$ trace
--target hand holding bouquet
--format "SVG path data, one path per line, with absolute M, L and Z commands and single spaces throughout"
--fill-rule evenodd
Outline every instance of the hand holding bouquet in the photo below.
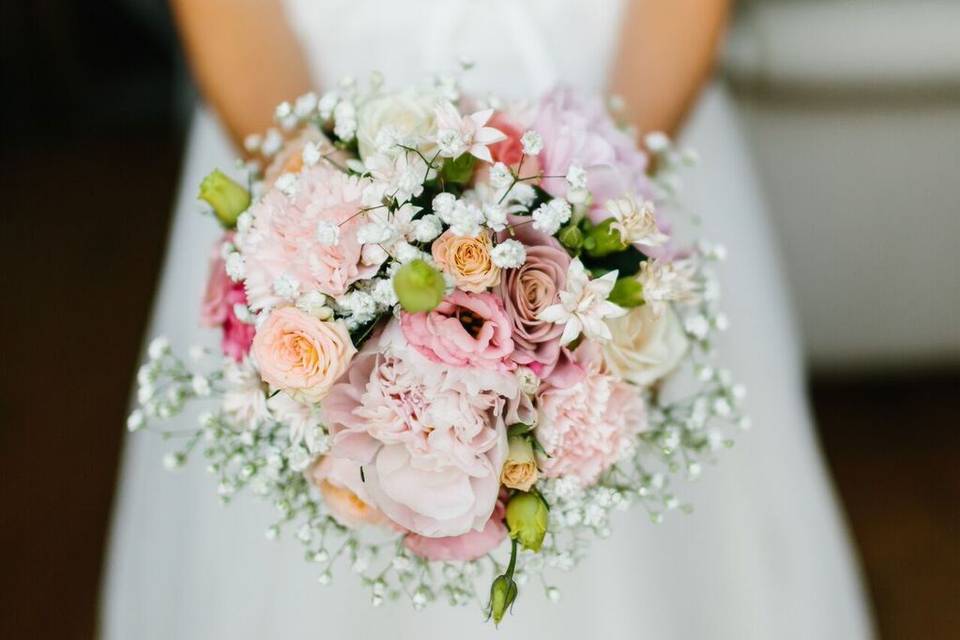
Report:
M 364 90 L 349 82 L 321 97 L 309 94 L 277 108 L 278 128 L 248 139 L 247 185 L 214 171 L 201 186 L 201 194 L 226 230 L 213 255 L 202 320 L 222 330 L 222 357 L 195 350 L 195 364 L 176 357 L 162 338 L 154 341 L 139 376 L 141 407 L 130 416 L 129 427 L 159 430 L 147 422 L 177 415 L 187 399 L 219 398 L 167 463 L 176 467 L 201 448 L 226 503 L 243 486 L 275 503 L 280 516 L 267 535 L 293 528 L 325 583 L 342 557 L 369 587 L 373 603 L 406 595 L 418 608 L 440 597 L 457 604 L 481 600 L 498 623 L 530 575 L 551 568 L 569 569 L 583 556 L 586 532 L 608 535 L 610 513 L 639 502 L 655 521 L 681 505 L 666 479 L 673 473 L 699 476 L 702 460 L 727 441 L 714 422 L 746 423 L 737 409 L 742 390 L 709 362 L 712 332 L 726 322 L 716 310 L 717 290 L 706 266 L 723 252 L 706 244 L 684 247 L 673 238 L 667 214 L 676 210 L 677 170 L 690 159 L 660 134 L 647 135 L 644 153 L 601 103 L 558 88 L 531 105 L 472 99 L 447 82 L 423 89 L 385 91 L 377 80 Z M 670 394 L 663 380 L 684 364 L 692 373 L 682 394 Z

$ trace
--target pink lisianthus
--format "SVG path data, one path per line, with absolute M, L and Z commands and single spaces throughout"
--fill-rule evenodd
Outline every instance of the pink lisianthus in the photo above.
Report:
M 209 275 L 201 310 L 201 323 L 208 327 L 220 327 L 223 331 L 221 345 L 224 354 L 239 362 L 249 353 L 255 333 L 255 327 L 251 324 L 240 321 L 234 310 L 235 304 L 247 305 L 243 284 L 232 282 L 226 273 L 224 261 L 220 253 L 220 248 L 224 243 L 232 240 L 232 234 L 227 234 L 224 238 L 217 242 L 211 254 Z
M 508 535 L 508 530 L 504 522 L 505 507 L 499 500 L 493 513 L 481 530 L 472 530 L 459 536 L 445 537 L 427 537 L 415 534 L 408 534 L 404 539 L 404 546 L 414 554 L 427 560 L 448 562 L 476 560 L 497 548 Z
M 627 451 L 635 435 L 646 428 L 646 416 L 645 405 L 636 388 L 623 382 L 605 370 L 598 344 L 587 341 L 574 352 L 574 358 L 586 373 L 577 383 L 566 387 L 546 385 L 538 399 L 540 416 L 536 432 L 538 441 L 550 456 L 541 458 L 541 471 L 545 477 L 574 477 L 583 485 L 591 484 Z
M 282 277 L 297 284 L 300 293 L 316 291 L 333 296 L 341 296 L 354 281 L 373 276 L 378 271 L 382 257 L 368 264 L 364 259 L 361 245 L 356 236 L 357 229 L 365 223 L 364 217 L 357 214 L 363 207 L 361 199 L 365 181 L 319 165 L 299 173 L 291 196 L 274 187 L 249 209 L 253 219 L 251 228 L 244 234 L 239 249 L 245 260 L 246 289 L 252 310 L 259 310 L 285 302 L 275 293 L 274 284 Z M 316 236 L 321 222 L 339 225 L 339 238 L 335 244 L 325 244 Z
M 343 379 L 331 391 L 322 404 L 333 437 L 332 456 L 351 460 L 363 466 L 366 490 L 371 502 L 396 524 L 416 534 L 428 537 L 458 536 L 472 530 L 483 530 L 495 507 L 500 486 L 499 475 L 507 450 L 506 426 L 503 418 L 508 400 L 518 394 L 513 376 L 479 370 L 471 383 L 464 378 L 470 371 L 451 372 L 448 367 L 437 367 L 407 345 L 397 324 L 391 321 L 380 336 L 368 340 Z
M 578 165 L 587 171 L 589 189 L 592 194 L 595 207 L 602 207 L 609 199 L 618 198 L 627 193 L 649 194 L 650 188 L 646 173 L 648 158 L 637 146 L 632 137 L 617 127 L 599 98 L 582 96 L 569 88 L 557 88 L 545 95 L 541 100 L 538 114 L 532 126 L 542 137 L 544 146 L 539 158 L 545 175 L 554 177 L 543 179 L 541 187 L 555 197 L 566 197 L 568 185 L 564 178 L 571 165 Z M 599 219 L 610 217 L 597 208 L 591 215 Z
M 454 367 L 472 367 L 500 371 L 511 371 L 516 365 L 509 359 L 514 350 L 514 343 L 511 337 L 512 324 L 499 297 L 491 293 L 470 293 L 457 289 L 450 294 L 433 311 L 422 313 L 400 313 L 400 325 L 404 335 L 411 346 L 430 361 Z

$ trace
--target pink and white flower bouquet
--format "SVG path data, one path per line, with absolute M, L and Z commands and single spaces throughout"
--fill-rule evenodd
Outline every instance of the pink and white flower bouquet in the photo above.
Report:
M 696 477 L 711 453 L 728 442 L 721 426 L 747 424 L 738 407 L 743 390 L 711 363 L 712 335 L 725 324 L 708 264 L 722 256 L 722 248 L 676 239 L 678 170 L 693 159 L 659 134 L 647 135 L 642 149 L 600 101 L 561 88 L 526 104 L 465 96 L 450 82 L 390 92 L 376 77 L 367 88 L 348 81 L 320 98 L 312 93 L 277 108 L 277 128 L 246 140 L 251 161 L 237 167 L 238 181 L 217 170 L 204 179 L 200 194 L 225 230 L 212 255 L 201 322 L 222 329 L 222 354 L 195 347 L 187 359 L 177 358 L 164 339 L 155 339 L 139 375 L 139 404 L 127 426 L 184 438 L 165 462 L 176 468 L 199 449 L 218 481 L 223 503 L 245 487 L 276 504 L 279 519 L 266 530 L 270 538 L 292 529 L 325 584 L 338 561 L 349 564 L 369 589 L 373 603 L 408 596 L 418 609 L 439 598 L 458 604 L 480 602 L 498 623 L 531 575 L 571 568 L 583 556 L 589 535 L 608 536 L 612 512 L 639 502 L 654 522 L 683 505 L 667 480 L 674 474 Z M 208 404 L 195 429 L 165 430 L 154 423 L 176 416 L 194 398 Z

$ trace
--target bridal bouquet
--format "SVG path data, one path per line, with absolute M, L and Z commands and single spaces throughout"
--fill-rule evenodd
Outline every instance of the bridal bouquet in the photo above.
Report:
M 668 480 L 672 475 L 698 476 L 704 459 L 729 442 L 722 427 L 747 423 L 737 407 L 743 392 L 727 371 L 711 366 L 712 336 L 725 325 L 708 265 L 724 255 L 721 247 L 675 241 L 678 171 L 694 159 L 660 134 L 647 135 L 642 150 L 601 101 L 558 88 L 530 104 L 471 98 L 446 81 L 420 89 L 387 92 L 376 77 L 369 87 L 346 81 L 320 98 L 312 93 L 277 108 L 277 128 L 246 140 L 253 161 L 238 166 L 239 181 L 215 170 L 200 184 L 200 195 L 225 230 L 212 255 L 201 322 L 222 331 L 222 354 L 196 347 L 182 360 L 163 338 L 154 340 L 138 377 L 140 406 L 129 418 L 130 430 L 154 430 L 183 444 L 165 459 L 174 468 L 199 449 L 217 479 L 224 503 L 245 487 L 271 501 L 279 513 L 267 536 L 291 529 L 326 584 L 336 564 L 347 564 L 360 576 L 374 603 L 407 596 L 418 609 L 440 597 L 454 604 L 480 601 L 497 623 L 534 574 L 552 601 L 560 596 L 543 573 L 550 568 L 569 569 L 582 557 L 591 535 L 609 536 L 611 513 L 637 503 L 658 523 L 666 511 L 689 508 L 675 496 Z M 164 430 L 153 423 L 176 416 L 194 398 L 208 403 L 197 428 Z

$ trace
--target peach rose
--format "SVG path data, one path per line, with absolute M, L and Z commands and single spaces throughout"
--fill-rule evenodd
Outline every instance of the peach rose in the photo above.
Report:
M 432 254 L 439 267 L 451 276 L 459 288 L 468 292 L 479 293 L 500 282 L 500 268 L 493 264 L 490 254 L 493 245 L 490 232 L 484 232 L 476 237 L 458 236 L 448 230 L 435 240 L 432 246 Z
M 502 484 L 507 487 L 528 492 L 538 479 L 538 470 L 535 456 L 532 445 L 529 439 L 522 437 L 510 437 L 509 441 L 507 457 L 502 468 L 500 479 Z
M 252 351 L 262 378 L 272 386 L 283 390 L 302 402 L 317 402 L 324 397 L 336 381 L 346 370 L 356 351 L 345 325 L 341 322 L 322 321 L 294 307 L 283 307 L 273 311 L 255 334 Z
M 363 525 L 387 525 L 389 521 L 380 510 L 371 504 L 364 487 L 359 464 L 350 460 L 325 456 L 313 464 L 306 472 L 307 480 L 316 487 L 322 496 L 332 516 L 341 524 L 349 528 L 357 528 Z

